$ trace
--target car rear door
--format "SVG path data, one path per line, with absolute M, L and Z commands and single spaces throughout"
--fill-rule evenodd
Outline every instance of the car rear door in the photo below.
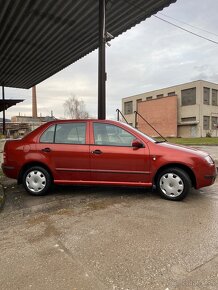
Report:
M 105 122 L 96 122 L 92 122 L 91 133 L 90 157 L 91 163 L 91 179 L 94 181 L 104 182 L 114 184 L 119 184 L 144 183 L 149 183 L 150 179 L 149 164 L 149 151 L 147 145 L 144 143 L 142 148 L 132 148 L 132 142 L 136 137 L 136 136 L 116 125 Z
M 88 122 L 74 122 L 68 122 L 58 123 L 47 129 L 41 136 L 40 141 L 37 145 L 37 151 L 40 151 L 43 156 L 44 160 L 49 166 L 52 169 L 55 181 L 64 181 L 64 183 L 72 183 L 79 180 L 84 181 L 90 180 L 90 176 L 89 139 L 89 132 L 88 130 L 89 126 Z

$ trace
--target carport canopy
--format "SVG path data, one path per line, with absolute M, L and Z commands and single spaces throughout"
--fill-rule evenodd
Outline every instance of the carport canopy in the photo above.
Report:
M 18 103 L 23 102 L 23 100 L 21 99 L 9 99 L 7 100 L 0 100 L 0 112 L 1 112 L 8 109 L 9 108 L 17 104 Z
M 90 53 L 94 50 L 99 47 L 99 80 L 98 101 L 102 101 L 101 108 L 105 106 L 105 85 L 105 42 L 107 41 L 106 32 L 116 37 L 142 21 L 168 6 L 176 0 L 79 0 L 0 0 L 0 86 L 9 87 L 23 88 L 27 89 L 34 86 Z

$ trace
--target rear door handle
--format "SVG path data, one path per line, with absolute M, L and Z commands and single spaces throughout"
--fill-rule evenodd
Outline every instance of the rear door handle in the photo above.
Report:
M 47 147 L 45 148 L 44 148 L 40 151 L 47 152 L 51 152 L 51 149 Z
M 97 155 L 102 154 L 102 151 L 100 150 L 93 150 L 95 151 L 91 151 L 91 153 L 95 154 L 99 154 Z

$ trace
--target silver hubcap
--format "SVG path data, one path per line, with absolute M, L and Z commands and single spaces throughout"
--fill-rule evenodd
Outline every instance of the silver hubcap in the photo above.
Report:
M 171 197 L 177 197 L 183 192 L 184 188 L 184 184 L 181 178 L 177 175 L 173 173 L 167 173 L 162 176 L 160 180 L 160 187 L 163 193 L 168 196 Z
M 41 191 L 45 188 L 46 184 L 46 178 L 44 174 L 40 171 L 36 170 L 29 172 L 26 178 L 26 184 L 29 190 L 36 193 Z

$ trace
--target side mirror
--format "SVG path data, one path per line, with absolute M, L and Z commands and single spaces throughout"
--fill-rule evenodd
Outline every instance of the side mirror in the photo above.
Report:
M 132 141 L 132 147 L 135 148 L 140 148 L 144 147 L 144 144 L 140 141 L 136 139 Z

